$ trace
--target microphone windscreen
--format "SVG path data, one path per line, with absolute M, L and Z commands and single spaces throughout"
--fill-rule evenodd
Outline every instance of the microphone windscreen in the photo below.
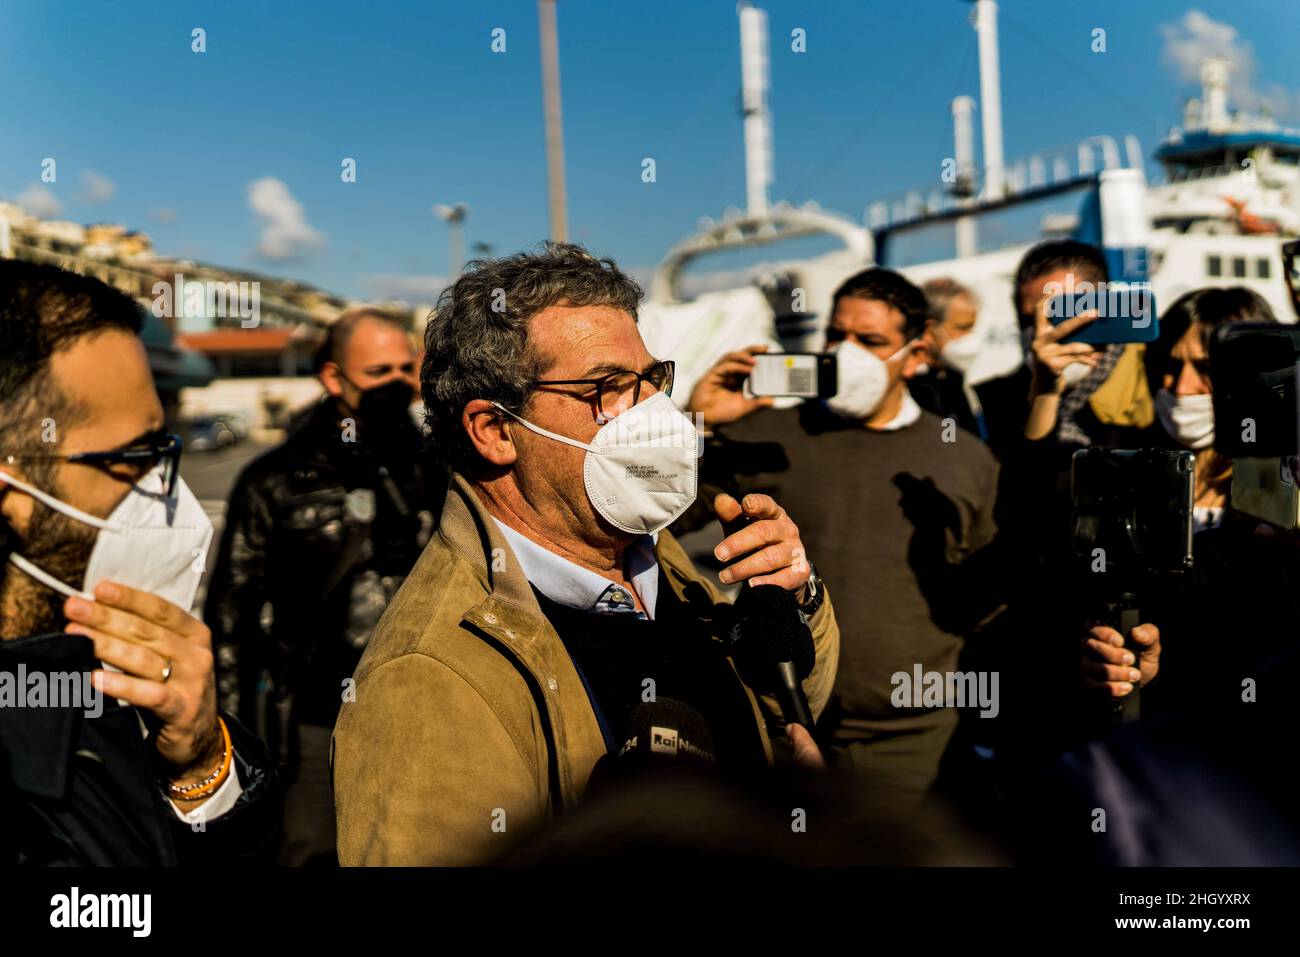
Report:
M 774 690 L 776 682 L 776 662 L 792 661 L 800 680 L 807 678 L 815 664 L 815 648 L 811 632 L 800 615 L 794 594 L 777 585 L 745 585 L 734 603 L 731 637 L 732 653 L 742 679 L 758 693 L 768 693 Z
M 692 762 L 714 763 L 716 759 L 714 739 L 707 722 L 698 710 L 678 700 L 661 696 L 652 701 L 639 703 L 633 710 L 629 719 L 626 739 L 619 753 L 619 758 L 636 757 L 680 759 Z

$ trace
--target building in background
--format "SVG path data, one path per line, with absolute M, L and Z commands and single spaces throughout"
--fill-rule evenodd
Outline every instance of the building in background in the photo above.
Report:
M 147 315 L 142 333 L 169 422 L 219 417 L 244 422 L 268 440 L 277 438 L 294 411 L 315 400 L 322 390 L 314 377 L 314 356 L 330 324 L 345 310 L 362 303 L 286 279 L 160 255 L 147 235 L 110 222 L 86 225 L 65 221 L 43 220 L 10 203 L 0 202 L 0 256 L 45 263 L 103 280 L 137 300 Z M 420 341 L 429 309 L 397 302 L 364 303 L 395 317 Z

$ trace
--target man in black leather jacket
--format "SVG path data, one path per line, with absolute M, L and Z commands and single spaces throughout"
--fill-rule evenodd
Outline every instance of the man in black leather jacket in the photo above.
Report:
M 98 281 L 25 261 L 0 260 L 0 822 L 0 865 L 192 865 L 269 859 L 283 806 L 279 784 L 262 742 L 217 708 L 210 631 L 188 611 L 211 529 L 178 475 L 179 444 L 162 433 L 163 415 L 140 338 L 141 314 L 135 302 Z
M 347 313 L 334 324 L 322 350 L 319 375 L 328 393 L 302 418 L 286 441 L 249 464 L 232 491 L 218 559 L 209 587 L 204 615 L 216 634 L 221 703 L 262 733 L 277 758 L 287 789 L 284 841 L 278 858 L 283 865 L 328 864 L 335 862 L 333 805 L 328 775 L 329 737 L 355 668 L 371 632 L 435 528 L 446 488 L 446 472 L 428 456 L 410 408 L 416 397 L 416 355 L 407 331 L 383 313 L 363 310 Z

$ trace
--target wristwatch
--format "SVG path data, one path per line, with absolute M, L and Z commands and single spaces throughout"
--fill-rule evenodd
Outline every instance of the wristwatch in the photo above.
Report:
M 819 610 L 825 599 L 825 587 L 814 565 L 809 561 L 810 576 L 804 587 L 806 591 L 806 599 L 799 604 L 799 612 L 805 623 Z

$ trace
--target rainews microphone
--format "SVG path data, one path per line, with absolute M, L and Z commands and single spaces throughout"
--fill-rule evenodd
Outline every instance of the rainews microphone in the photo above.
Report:
M 653 701 L 639 704 L 631 713 L 624 742 L 619 750 L 602 756 L 593 768 L 587 787 L 588 795 L 598 794 L 608 788 L 615 788 L 646 773 L 673 771 L 695 772 L 701 769 L 713 769 L 717 763 L 714 739 L 706 721 L 698 710 L 678 700 L 660 696 Z
M 798 723 L 812 734 L 814 723 L 801 683 L 811 672 L 815 663 L 815 645 L 810 631 L 800 614 L 794 593 L 776 585 L 751 585 L 745 584 L 734 603 L 734 617 L 730 637 L 731 652 L 742 680 L 759 694 L 775 694 L 787 723 Z
M 676 699 L 659 696 L 654 701 L 640 703 L 631 713 L 625 741 L 618 753 L 618 759 L 627 761 L 673 759 L 694 763 L 716 763 L 715 745 L 709 726 L 698 710 Z

